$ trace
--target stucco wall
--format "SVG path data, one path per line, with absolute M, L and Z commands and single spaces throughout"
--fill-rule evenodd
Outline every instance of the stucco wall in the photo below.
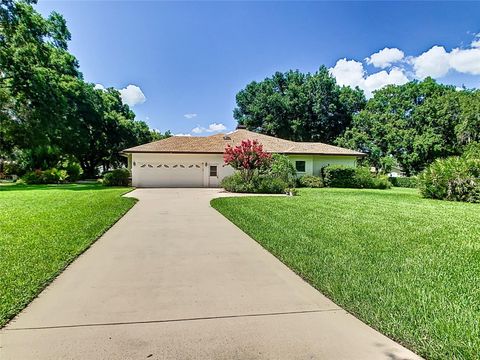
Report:
M 305 173 L 297 173 L 298 176 L 307 175 L 311 175 L 320 176 L 321 168 L 329 165 L 333 165 L 356 166 L 356 157 L 352 156 L 337 156 L 315 155 L 289 155 L 289 157 L 295 165 L 295 161 L 305 161 Z
M 220 185 L 220 181 L 225 177 L 233 174 L 234 170 L 229 166 L 224 165 L 222 154 L 175 154 L 153 153 L 132 153 L 130 162 L 132 173 L 132 182 L 133 186 L 142 187 L 165 186 L 176 187 L 215 187 Z M 296 155 L 289 155 L 290 160 L 295 164 L 295 161 L 305 161 L 305 172 L 297 174 L 298 176 L 307 175 L 314 175 L 319 176 L 322 167 L 335 164 L 341 165 L 352 166 L 356 166 L 356 158 L 349 156 Z M 171 167 L 178 164 L 191 164 L 200 165 L 199 170 L 182 170 L 178 169 L 174 171 Z M 209 177 L 209 165 L 216 165 L 218 170 L 218 177 Z M 160 164 L 170 164 L 170 170 L 166 173 L 162 173 L 162 169 L 155 168 Z M 140 168 L 144 164 L 149 164 L 153 166 L 152 168 Z M 164 177 L 168 174 L 168 178 Z

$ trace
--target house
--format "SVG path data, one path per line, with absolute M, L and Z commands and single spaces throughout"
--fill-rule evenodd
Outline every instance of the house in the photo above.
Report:
M 363 153 L 322 143 L 304 142 L 296 142 L 277 138 L 249 131 L 240 127 L 235 131 L 225 134 L 218 134 L 202 137 L 176 136 L 127 149 L 122 152 L 128 159 L 128 167 L 132 173 L 132 185 L 138 187 L 218 187 L 222 179 L 234 172 L 233 168 L 224 164 L 223 157 L 224 150 L 227 145 L 236 146 L 243 140 L 257 140 L 262 144 L 265 152 L 286 154 L 294 164 L 298 175 L 320 175 L 321 168 L 330 164 L 337 164 L 351 166 L 355 166 L 358 158 L 364 156 Z

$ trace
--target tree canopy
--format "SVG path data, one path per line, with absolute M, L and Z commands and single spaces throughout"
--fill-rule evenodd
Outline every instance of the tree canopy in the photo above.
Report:
M 48 166 L 67 157 L 79 162 L 83 168 L 86 176 L 93 176 L 100 165 L 106 167 L 117 166 L 123 161 L 119 155 L 119 151 L 127 147 L 158 139 L 161 135 L 149 129 L 146 123 L 135 120 L 135 115 L 128 105 L 123 104 L 119 92 L 113 88 L 104 90 L 95 89 L 93 85 L 84 81 L 77 60 L 68 50 L 68 43 L 71 37 L 64 18 L 54 11 L 46 19 L 31 6 L 37 1 L 27 0 L 20 1 L 6 0 L 0 5 L 0 158 L 15 158 L 15 154 L 22 153 L 20 157 L 31 159 L 30 170 L 39 166 Z
M 237 106 L 234 110 L 234 118 L 249 129 L 282 138 L 298 141 L 311 141 L 332 142 L 350 126 L 353 115 L 364 107 L 366 101 L 363 93 L 359 88 L 342 87 L 338 86 L 334 77 L 330 75 L 327 68 L 323 66 L 313 74 L 298 71 L 278 72 L 272 76 L 260 82 L 252 82 L 237 94 L 236 98 Z
M 479 139 L 479 123 L 480 91 L 457 90 L 453 86 L 441 85 L 429 77 L 423 82 L 412 81 L 404 85 L 389 85 L 375 92 L 373 97 L 369 100 L 364 110 L 355 115 L 349 129 L 337 139 L 336 144 L 368 153 L 368 162 L 379 169 L 383 169 L 393 158 L 400 165 L 407 174 L 415 174 L 421 171 L 436 159 L 462 153 L 464 146 L 471 142 Z
M 416 174 L 436 159 L 462 153 L 465 146 L 472 142 L 480 142 L 480 90 L 459 90 L 454 87 L 441 84 L 430 78 L 420 81 L 412 81 L 401 86 L 389 85 L 374 92 L 374 96 L 367 101 L 362 90 L 339 86 L 325 67 L 321 67 L 318 72 L 304 74 L 298 71 L 279 72 L 260 82 L 252 82 L 236 95 L 237 106 L 234 110 L 234 116 L 240 124 L 245 125 L 248 129 L 277 137 L 297 141 L 317 141 L 329 143 L 361 151 L 367 154 L 366 161 L 380 171 L 387 172 L 395 165 L 400 165 L 407 174 Z

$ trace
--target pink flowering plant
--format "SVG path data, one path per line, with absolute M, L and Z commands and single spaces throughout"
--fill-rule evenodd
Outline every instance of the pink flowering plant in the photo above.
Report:
M 256 173 L 261 173 L 267 171 L 271 164 L 272 159 L 271 155 L 263 150 L 263 146 L 256 140 L 243 140 L 240 145 L 234 147 L 227 145 L 224 152 L 224 162 L 240 172 L 242 178 L 245 182 L 249 183 Z

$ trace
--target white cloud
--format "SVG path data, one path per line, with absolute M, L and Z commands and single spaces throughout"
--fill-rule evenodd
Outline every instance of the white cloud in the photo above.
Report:
M 144 103 L 146 100 L 146 98 L 139 86 L 133 85 L 130 84 L 125 88 L 119 90 L 123 103 L 128 105 L 131 106 L 135 106 L 135 105 Z
M 388 72 L 388 71 L 383 70 L 377 73 L 370 75 L 365 78 L 364 87 L 363 87 L 367 97 L 370 97 L 373 91 L 381 88 L 385 86 L 390 84 L 401 85 L 407 83 L 409 80 L 401 68 L 394 68 Z
M 334 67 L 329 69 L 331 74 L 336 78 L 338 84 L 340 85 L 353 86 L 351 87 L 359 86 L 360 88 L 363 83 L 365 73 L 362 63 L 354 60 L 348 60 L 346 58 L 338 60 Z
M 172 135 L 175 136 L 185 136 L 190 137 L 193 135 L 186 133 L 179 133 L 177 134 Z
M 105 87 L 101 84 L 95 84 L 94 89 L 99 90 L 105 90 Z
M 464 49 L 454 48 L 451 52 L 447 52 L 443 46 L 434 46 L 430 49 L 419 56 L 412 59 L 412 62 L 416 77 L 422 79 L 428 76 L 435 78 L 440 78 L 446 75 L 451 69 L 461 73 L 476 75 L 480 75 L 480 48 L 474 46 L 480 46 L 480 39 L 479 39 L 472 42 L 473 48 Z
M 480 75 L 480 48 L 466 49 L 460 49 L 456 48 L 458 49 L 453 49 L 449 55 L 450 65 L 453 69 L 459 72 L 469 74 L 476 75 Z
M 207 131 L 210 132 L 222 131 L 226 130 L 226 126 L 224 124 L 218 123 L 213 123 L 211 124 L 210 124 Z
M 188 119 L 191 119 L 197 117 L 198 114 L 194 113 L 186 113 L 188 114 L 184 114 L 183 116 Z
M 404 57 L 404 52 L 396 48 L 389 48 L 385 47 L 385 48 L 373 54 L 365 59 L 367 63 L 379 68 L 386 68 L 390 66 L 394 63 L 401 61 Z
M 365 71 L 362 63 L 354 60 L 340 59 L 333 68 L 330 69 L 330 73 L 336 78 L 338 84 L 348 86 L 355 87 L 357 86 L 365 91 L 365 93 L 368 98 L 372 96 L 373 91 L 381 88 L 386 85 L 391 84 L 401 85 L 409 81 L 403 70 L 399 68 L 394 68 L 389 71 L 383 70 L 379 72 L 369 75 Z
M 226 130 L 226 126 L 224 124 L 218 123 L 212 123 L 206 128 L 199 125 L 193 129 L 192 128 L 192 132 L 196 134 L 207 133 L 218 132 Z
M 450 68 L 450 62 L 449 55 L 443 46 L 434 46 L 417 57 L 411 59 L 411 63 L 412 61 L 414 71 L 417 78 L 423 79 L 429 76 L 433 78 L 439 78 L 445 76 L 448 72 Z

